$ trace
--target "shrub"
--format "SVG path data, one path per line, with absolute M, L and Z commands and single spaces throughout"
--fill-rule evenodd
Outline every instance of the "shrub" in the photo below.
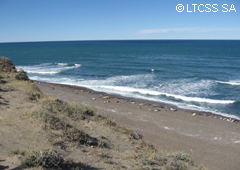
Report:
M 16 150 L 12 150 L 10 153 L 10 155 L 18 155 L 20 151 L 18 150 L 20 149 L 14 149 Z
M 190 162 L 191 160 L 191 158 L 188 154 L 181 151 L 176 151 L 178 152 L 174 152 L 169 155 L 170 157 L 175 158 L 179 160 L 185 161 L 186 162 Z
M 41 166 L 45 168 L 60 168 L 60 167 L 63 163 L 64 162 L 63 155 L 59 153 L 51 148 L 47 148 L 42 150 L 40 149 L 30 149 L 26 151 L 24 156 L 21 157 L 22 164 L 28 167 L 39 167 Z
M 141 140 L 143 137 L 141 131 L 139 129 L 135 129 L 130 135 L 130 139 L 131 138 L 138 140 Z
M 166 165 L 166 169 L 169 170 L 182 170 L 184 168 L 182 164 L 183 163 L 178 162 L 176 159 L 172 159 L 168 161 Z
M 46 109 L 51 112 L 58 113 L 62 113 L 66 115 L 73 120 L 84 119 L 90 116 L 95 116 L 96 114 L 96 109 L 92 108 L 85 107 L 79 104 L 70 104 L 66 102 L 64 102 L 58 99 L 54 100 L 47 100 L 43 101 L 42 105 L 44 109 Z
M 103 163 L 112 164 L 112 158 L 105 158 L 103 161 L 105 162 Z
M 40 99 L 41 95 L 37 93 L 33 93 L 32 92 L 28 93 L 28 99 L 32 101 L 36 101 L 36 100 Z
M 90 136 L 87 134 L 75 128 L 69 128 L 68 130 L 64 132 L 64 136 L 70 141 L 73 141 L 79 143 L 79 144 L 83 144 L 93 146 L 98 146 L 99 144 L 99 143 L 98 139 L 95 138 Z

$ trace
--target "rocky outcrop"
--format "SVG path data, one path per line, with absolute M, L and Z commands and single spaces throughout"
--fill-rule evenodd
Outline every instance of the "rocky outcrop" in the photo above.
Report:
M 0 73 L 5 73 L 5 76 L 12 77 L 14 77 L 19 80 L 29 81 L 30 79 L 28 77 L 27 73 L 22 69 L 21 68 L 18 72 L 15 67 L 16 66 L 12 63 L 11 59 L 4 57 L 0 57 Z
M 29 79 L 27 73 L 22 69 L 21 68 L 15 77 L 16 79 L 21 80 L 28 81 Z
M 0 57 L 0 72 L 12 73 L 16 73 L 17 71 L 14 65 L 11 60 L 12 59 L 9 59 L 5 57 Z

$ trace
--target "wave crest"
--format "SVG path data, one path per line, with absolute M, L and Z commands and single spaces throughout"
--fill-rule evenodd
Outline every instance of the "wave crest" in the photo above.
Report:
M 195 97 L 190 97 L 165 93 L 154 91 L 142 89 L 137 89 L 128 87 L 120 86 L 101 86 L 101 88 L 110 89 L 118 91 L 129 92 L 134 93 L 138 93 L 146 95 L 161 96 L 163 96 L 172 97 L 176 99 L 180 99 L 184 101 L 193 102 L 209 103 L 214 104 L 230 104 L 236 102 L 232 100 L 219 100 L 203 98 Z
M 65 63 L 55 63 L 56 65 L 63 66 L 67 66 L 69 64 Z
M 239 81 L 231 81 L 227 82 L 221 81 L 215 81 L 218 83 L 232 85 L 238 85 L 239 87 L 240 83 Z
M 17 66 L 18 71 L 21 68 L 28 73 L 37 74 L 56 74 L 61 72 L 65 70 L 77 68 L 81 66 L 81 64 L 75 64 L 59 63 L 52 64 L 50 63 L 43 63 L 38 65 L 24 66 Z

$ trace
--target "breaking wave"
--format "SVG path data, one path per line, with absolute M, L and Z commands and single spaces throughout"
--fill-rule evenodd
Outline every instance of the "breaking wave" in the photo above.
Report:
M 240 86 L 240 81 L 231 81 L 227 82 L 221 81 L 215 81 L 218 83 L 224 84 L 233 85 Z
M 81 64 L 75 64 L 59 63 L 54 63 L 56 64 L 48 63 L 43 63 L 38 65 L 24 66 L 17 66 L 18 71 L 21 68 L 28 73 L 37 74 L 56 74 L 62 72 L 62 71 L 76 68 L 81 67 Z

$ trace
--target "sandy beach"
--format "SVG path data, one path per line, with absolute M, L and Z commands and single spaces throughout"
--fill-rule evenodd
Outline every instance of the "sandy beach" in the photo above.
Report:
M 240 122 L 237 120 L 216 115 L 208 113 L 203 113 L 180 109 L 158 103 L 127 98 L 120 96 L 98 92 L 96 92 L 86 88 L 66 85 L 41 82 L 35 82 L 42 92 L 48 95 L 65 101 L 82 103 L 87 106 L 93 106 L 97 108 L 102 115 L 112 118 L 117 123 L 127 127 L 127 128 L 138 129 L 142 132 L 144 140 L 159 146 L 168 151 L 177 150 L 181 150 L 191 155 L 195 163 L 199 165 L 203 165 L 210 170 L 224 170 L 228 169 L 235 170 L 239 169 L 240 163 Z

